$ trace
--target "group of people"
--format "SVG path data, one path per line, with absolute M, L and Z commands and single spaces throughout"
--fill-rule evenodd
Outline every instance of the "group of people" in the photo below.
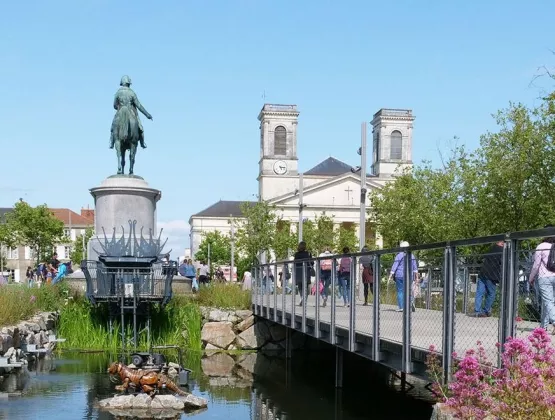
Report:
M 300 307 L 308 295 L 309 284 L 317 268 L 319 272 L 320 284 L 313 287 L 315 293 L 321 293 L 323 308 L 327 305 L 333 272 L 336 272 L 339 289 L 339 293 L 345 307 L 349 307 L 351 303 L 352 272 L 355 268 L 356 259 L 348 255 L 352 251 L 347 247 L 342 248 L 342 255 L 335 259 L 335 264 L 333 255 L 328 246 L 319 256 L 319 261 L 316 268 L 311 254 L 307 249 L 306 242 L 301 241 L 294 256 L 295 285 L 301 295 Z M 396 255 L 388 279 L 395 282 L 398 307 L 397 311 L 403 311 L 405 300 L 404 296 L 405 284 L 404 252 L 400 252 Z M 362 272 L 362 278 L 364 302 L 364 306 L 368 305 L 369 292 L 374 292 L 374 257 L 370 255 L 364 255 L 358 258 L 358 263 Z M 411 253 L 411 302 L 412 310 L 415 311 L 413 286 L 419 282 L 417 259 Z M 285 264 L 283 271 L 279 273 L 282 284 L 291 277 L 288 272 L 288 264 Z M 266 273 L 263 279 L 273 279 L 272 273 Z M 363 247 L 360 252 L 364 253 L 369 251 L 368 247 Z M 404 241 L 399 246 L 408 247 L 409 243 Z
M 208 266 L 205 261 L 200 261 L 198 267 L 194 266 L 192 259 L 185 259 L 179 267 L 178 271 L 180 275 L 189 279 L 192 281 L 192 290 L 194 294 L 199 290 L 199 285 L 204 285 L 209 283 L 210 279 L 210 270 Z
M 43 284 L 55 284 L 62 280 L 65 276 L 71 272 L 72 268 L 71 261 L 62 263 L 58 260 L 58 254 L 54 253 L 49 261 L 44 260 L 38 264 L 38 266 L 34 269 L 30 266 L 27 268 L 26 275 L 27 282 L 30 287 L 35 285 L 39 286 Z

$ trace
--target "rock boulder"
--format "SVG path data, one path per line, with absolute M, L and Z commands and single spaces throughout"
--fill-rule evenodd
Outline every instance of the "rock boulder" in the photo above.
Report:
M 205 375 L 213 377 L 222 377 L 231 376 L 235 365 L 235 362 L 233 358 L 227 354 L 223 353 L 217 353 L 207 357 L 203 358 L 201 361 L 202 370 Z
M 230 322 L 207 322 L 203 327 L 201 333 L 201 340 L 206 344 L 211 344 L 214 346 L 222 349 L 226 349 L 235 339 L 235 334 L 233 331 L 233 324 Z

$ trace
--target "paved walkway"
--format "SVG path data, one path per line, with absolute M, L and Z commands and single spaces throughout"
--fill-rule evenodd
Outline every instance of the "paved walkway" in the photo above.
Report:
M 500 320 L 494 317 L 486 318 L 478 318 L 458 313 L 455 316 L 455 352 L 459 355 L 463 355 L 468 349 L 475 348 L 478 341 L 482 343 L 493 363 L 497 361 L 498 326 Z M 430 345 L 434 345 L 438 352 L 442 352 L 443 315 L 441 311 L 417 308 L 416 312 L 412 313 L 412 325 L 411 344 L 413 348 L 428 351 Z M 402 322 L 403 312 L 396 312 L 397 306 L 382 304 L 380 308 L 380 336 L 381 340 L 402 344 Z M 356 306 L 355 327 L 356 332 L 372 337 L 373 333 L 373 305 L 363 306 L 361 302 L 357 302 Z M 349 329 L 349 308 L 344 306 L 338 299 L 336 309 L 336 325 Z M 517 336 L 524 336 L 537 327 L 537 323 L 523 321 L 518 323 Z M 320 308 L 320 323 L 331 324 L 331 305 L 329 299 L 328 305 Z M 307 319 L 315 319 L 316 309 L 314 296 L 308 296 Z M 273 308 L 274 303 L 273 296 L 265 295 L 262 305 Z M 286 312 L 291 313 L 292 295 L 286 295 Z M 277 309 L 282 310 L 282 296 L 278 294 L 277 299 Z M 301 317 L 303 308 L 295 306 L 295 314 Z M 296 296 L 296 305 L 301 300 Z

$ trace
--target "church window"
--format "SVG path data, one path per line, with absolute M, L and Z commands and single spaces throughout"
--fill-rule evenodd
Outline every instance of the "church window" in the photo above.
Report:
M 275 128 L 274 133 L 274 155 L 286 155 L 286 135 L 287 133 L 285 127 L 281 126 L 279 126 Z
M 391 133 L 390 159 L 393 160 L 402 160 L 402 136 L 401 132 L 396 130 Z
M 374 134 L 374 162 L 378 162 L 380 159 L 380 140 L 379 131 L 376 131 Z

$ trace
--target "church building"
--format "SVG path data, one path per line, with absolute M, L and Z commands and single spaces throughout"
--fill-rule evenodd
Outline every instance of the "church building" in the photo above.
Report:
M 360 206 L 360 175 L 350 170 L 354 167 L 333 157 L 328 157 L 315 166 L 301 173 L 299 169 L 299 159 L 297 153 L 297 129 L 299 113 L 296 105 L 285 105 L 265 104 L 259 113 L 260 129 L 260 156 L 258 176 L 258 197 L 275 205 L 279 215 L 295 229 L 299 219 L 299 191 L 302 181 L 303 203 L 303 219 L 313 219 L 323 213 L 332 217 L 337 227 L 342 224 L 354 226 L 358 237 L 359 232 Z M 382 188 L 385 183 L 392 181 L 396 171 L 412 165 L 412 132 L 414 117 L 411 110 L 397 109 L 381 109 L 372 117 L 372 145 L 368 140 L 368 154 L 372 163 L 367 178 L 366 188 L 368 192 Z M 191 255 L 195 255 L 202 240 L 203 232 L 218 230 L 225 235 L 230 232 L 230 219 L 241 217 L 240 201 L 219 201 L 189 218 Z M 372 225 L 368 222 L 365 230 L 367 242 L 374 240 L 381 247 L 381 239 Z M 354 151 L 359 143 L 359 139 L 352 139 Z

